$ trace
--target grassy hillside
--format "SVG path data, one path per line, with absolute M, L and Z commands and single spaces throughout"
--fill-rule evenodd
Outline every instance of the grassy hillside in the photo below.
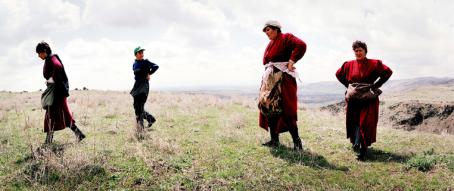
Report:
M 0 190 L 91 190 L 95 189 L 184 190 L 396 190 L 445 190 L 454 188 L 454 135 L 438 135 L 420 132 L 408 132 L 380 126 L 378 130 L 378 142 L 372 146 L 370 159 L 363 162 L 355 161 L 355 156 L 345 135 L 343 115 L 333 116 L 316 108 L 306 108 L 302 105 L 299 112 L 299 132 L 305 143 L 305 152 L 292 152 L 292 142 L 289 133 L 281 134 L 283 146 L 274 150 L 260 145 L 269 139 L 269 134 L 257 126 L 257 111 L 255 101 L 251 98 L 159 92 L 151 92 L 146 108 L 154 114 L 158 121 L 153 127 L 146 129 L 144 140 L 136 140 L 132 99 L 127 92 L 95 91 L 72 91 L 69 100 L 70 106 L 80 127 L 89 137 L 79 144 L 69 129 L 56 132 L 54 145 L 42 146 L 45 136 L 42 129 L 44 111 L 40 110 L 39 101 L 40 93 L 0 93 Z

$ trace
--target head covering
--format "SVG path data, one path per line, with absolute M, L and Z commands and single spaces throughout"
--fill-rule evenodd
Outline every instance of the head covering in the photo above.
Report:
M 146 50 L 144 49 L 139 46 L 134 49 L 134 54 L 135 56 L 138 52 Z
M 270 20 L 266 22 L 262 30 L 263 31 L 265 31 L 265 28 L 271 26 L 281 29 L 281 25 L 278 21 L 274 20 Z

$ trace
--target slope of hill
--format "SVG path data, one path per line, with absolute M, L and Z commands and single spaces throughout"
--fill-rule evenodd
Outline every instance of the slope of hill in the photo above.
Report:
M 300 99 L 303 103 L 323 105 L 324 104 L 328 104 L 336 102 L 343 100 L 345 89 L 340 83 L 336 82 L 320 82 L 316 83 L 306 84 L 301 85 L 298 93 Z M 385 84 L 382 88 L 384 95 L 397 94 L 401 94 L 405 93 L 410 92 L 417 89 L 435 87 L 445 88 L 449 88 L 454 86 L 454 79 L 451 78 L 422 77 L 424 78 L 418 78 L 399 80 L 391 80 Z
M 379 120 L 380 124 L 386 125 L 395 128 L 411 131 L 415 130 L 435 133 L 440 134 L 446 133 L 450 134 L 454 134 L 454 85 L 437 83 L 437 85 L 428 85 L 416 87 L 407 86 L 406 90 L 394 91 L 390 92 L 381 96 L 380 116 Z M 322 110 L 327 110 L 336 115 L 343 115 L 344 113 L 345 102 L 341 102 L 327 105 L 322 107 Z
M 253 98 L 237 96 L 222 96 L 164 92 L 152 92 L 146 106 L 157 118 L 157 123 L 143 133 L 144 139 L 136 139 L 132 99 L 127 92 L 99 91 L 72 91 L 69 100 L 70 106 L 80 127 L 88 136 L 83 142 L 77 144 L 70 130 L 56 132 L 55 143 L 49 146 L 42 146 L 45 136 L 42 131 L 43 112 L 40 108 L 40 92 L 24 93 L 0 93 L 0 190 L 121 190 L 125 189 L 138 190 L 448 190 L 454 187 L 454 135 L 440 135 L 415 131 L 410 132 L 381 125 L 378 131 L 378 141 L 371 148 L 367 162 L 355 161 L 355 154 L 345 136 L 344 116 L 331 114 L 314 108 L 300 108 L 299 113 L 299 132 L 305 143 L 305 151 L 293 152 L 290 134 L 286 133 L 281 136 L 282 147 L 272 148 L 260 146 L 270 138 L 267 132 L 257 127 L 257 109 Z

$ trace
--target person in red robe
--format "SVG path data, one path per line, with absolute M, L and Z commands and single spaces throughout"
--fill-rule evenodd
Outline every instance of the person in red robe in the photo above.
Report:
M 358 156 L 357 160 L 364 160 L 367 153 L 367 147 L 376 141 L 376 135 L 379 111 L 379 101 L 378 97 L 374 99 L 366 101 L 347 101 L 346 112 L 346 125 L 347 137 L 353 145 L 355 151 L 360 150 L 360 154 Z M 337 79 L 347 88 L 349 84 L 356 83 L 363 83 L 370 84 L 372 89 L 378 89 L 390 78 L 393 72 L 390 68 L 383 64 L 381 60 L 373 59 L 369 59 L 366 57 L 367 51 L 367 47 L 366 43 L 359 41 L 355 41 L 352 46 L 356 59 L 350 61 L 344 62 L 342 66 L 337 70 L 336 75 Z
M 46 110 L 44 124 L 44 130 L 47 134 L 46 138 L 45 143 L 48 144 L 52 143 L 53 139 L 53 135 L 54 131 L 64 130 L 67 126 L 74 132 L 79 142 L 86 137 L 77 126 L 69 108 L 66 98 L 69 96 L 69 90 L 68 79 L 66 74 L 62 63 L 58 55 L 52 53 L 50 46 L 45 42 L 40 42 L 36 48 L 36 52 L 41 59 L 45 61 L 43 69 L 43 75 L 46 80 L 46 84 L 48 88 L 44 93 L 50 93 L 53 101 L 48 105 L 43 108 Z M 53 89 L 50 91 L 48 90 Z
M 262 113 L 259 114 L 259 126 L 264 129 L 269 131 L 271 136 L 271 140 L 263 145 L 268 146 L 279 146 L 279 134 L 283 132 L 289 131 L 292 137 L 294 144 L 294 150 L 302 150 L 302 143 L 298 133 L 297 120 L 297 85 L 295 77 L 284 72 L 281 83 L 282 113 L 277 116 L 267 116 Z M 268 37 L 270 41 L 266 48 L 263 59 L 263 65 L 274 62 L 288 62 L 287 67 L 289 71 L 295 71 L 294 64 L 303 57 L 306 51 L 306 43 L 290 33 L 282 33 L 280 23 L 276 21 L 268 21 L 264 26 L 263 31 Z M 273 70 L 278 70 L 275 66 Z

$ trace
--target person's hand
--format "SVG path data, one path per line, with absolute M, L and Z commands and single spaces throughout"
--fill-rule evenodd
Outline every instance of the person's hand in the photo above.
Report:
M 375 89 L 379 89 L 381 87 L 377 84 L 375 83 L 371 85 L 371 88 L 375 90 Z
M 146 79 L 149 81 L 150 79 L 150 74 L 148 74 Z
M 293 72 L 296 68 L 294 66 L 295 62 L 291 60 L 290 59 L 287 66 L 289 71 Z

